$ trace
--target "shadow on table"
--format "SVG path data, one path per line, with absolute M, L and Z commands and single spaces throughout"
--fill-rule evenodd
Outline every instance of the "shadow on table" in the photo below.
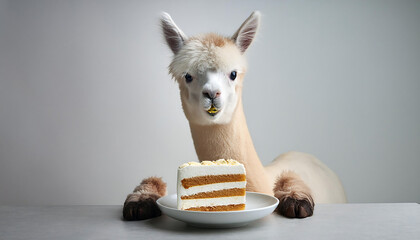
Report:
M 202 228 L 189 225 L 186 223 L 171 218 L 163 214 L 162 216 L 148 220 L 144 221 L 144 224 L 151 228 L 156 228 L 154 229 L 160 230 L 177 233 L 176 232 L 188 233 L 191 234 L 198 233 L 202 234 L 203 233 L 215 233 L 213 232 L 223 233 L 239 231 L 243 231 L 244 229 L 248 230 L 258 228 L 264 224 L 265 219 L 258 220 L 247 225 L 241 227 L 231 228 Z

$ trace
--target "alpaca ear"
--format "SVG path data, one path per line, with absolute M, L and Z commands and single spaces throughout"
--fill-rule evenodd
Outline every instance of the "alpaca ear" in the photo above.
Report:
M 245 21 L 240 27 L 237 31 L 232 37 L 232 38 L 237 46 L 241 51 L 243 53 L 245 52 L 250 45 L 254 38 L 258 29 L 260 21 L 260 16 L 261 16 L 260 12 L 256 11 L 254 11 Z
M 169 14 L 165 12 L 163 12 L 161 16 L 161 25 L 164 36 L 169 47 L 170 47 L 174 54 L 177 54 L 184 44 L 184 43 L 187 38 L 187 37 L 176 25 Z

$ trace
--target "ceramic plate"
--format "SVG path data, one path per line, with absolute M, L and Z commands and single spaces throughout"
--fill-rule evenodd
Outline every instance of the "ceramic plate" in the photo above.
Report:
M 170 217 L 187 223 L 194 226 L 212 228 L 229 228 L 242 226 L 271 214 L 277 206 L 279 202 L 278 198 L 264 194 L 252 192 L 246 192 L 246 205 L 245 210 L 235 211 L 208 212 L 177 210 L 177 195 L 175 194 L 168 195 L 157 200 L 157 203 L 162 212 Z

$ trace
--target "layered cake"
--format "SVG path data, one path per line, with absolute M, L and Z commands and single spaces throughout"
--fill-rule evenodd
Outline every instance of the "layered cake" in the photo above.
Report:
M 178 168 L 177 203 L 177 209 L 195 211 L 226 211 L 245 210 L 246 175 L 244 166 L 235 160 L 228 159 L 228 160 L 221 159 L 216 161 L 202 161 L 201 163 L 193 162 L 185 163 Z

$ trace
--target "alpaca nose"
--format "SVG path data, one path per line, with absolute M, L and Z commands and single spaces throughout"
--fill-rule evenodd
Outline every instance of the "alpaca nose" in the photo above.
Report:
M 202 93 L 205 98 L 208 98 L 212 100 L 219 97 L 221 95 L 220 91 L 216 90 L 218 91 L 213 91 L 207 90 L 209 91 L 205 90 L 207 91 L 203 91 L 203 93 Z

